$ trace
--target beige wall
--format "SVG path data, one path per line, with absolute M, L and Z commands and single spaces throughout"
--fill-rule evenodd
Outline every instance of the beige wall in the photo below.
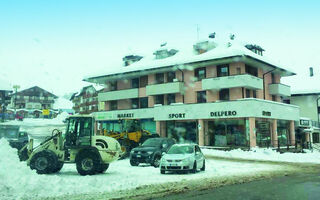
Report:
M 117 81 L 117 90 L 130 89 L 131 87 L 131 79 L 127 80 L 121 80 Z
M 127 109 L 131 109 L 131 100 L 129 99 L 125 99 L 123 100 L 118 100 L 117 102 L 119 111 L 120 110 Z

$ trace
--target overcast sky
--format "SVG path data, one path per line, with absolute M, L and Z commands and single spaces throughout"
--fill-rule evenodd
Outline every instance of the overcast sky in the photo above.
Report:
M 263 47 L 266 55 L 297 72 L 301 78 L 292 78 L 283 82 L 292 85 L 293 90 L 309 87 L 308 89 L 320 89 L 320 21 L 320 1 L 278 1 L 274 0 L 258 1 L 233 1 L 195 0 L 127 1 L 63 0 L 46 1 L 40 0 L 1 0 L 0 5 L 0 78 L 8 81 L 12 84 L 18 84 L 23 89 L 37 85 L 57 95 L 78 91 L 83 86 L 88 84 L 81 81 L 84 76 L 110 68 L 119 67 L 122 57 L 130 53 L 143 54 L 153 52 L 161 43 L 166 42 L 179 46 L 186 46 L 196 41 L 198 37 L 197 30 L 198 25 L 200 39 L 206 38 L 211 31 L 227 37 L 231 32 L 235 34 L 238 40 L 253 42 Z M 311 78 L 315 84 L 308 84 L 308 67 L 314 67 L 316 76 Z

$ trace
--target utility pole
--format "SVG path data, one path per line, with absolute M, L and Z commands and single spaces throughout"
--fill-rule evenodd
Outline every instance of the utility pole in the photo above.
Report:
M 14 85 L 13 87 L 15 90 L 14 104 L 14 114 L 16 114 L 16 104 L 17 94 L 17 90 L 21 87 L 18 85 Z

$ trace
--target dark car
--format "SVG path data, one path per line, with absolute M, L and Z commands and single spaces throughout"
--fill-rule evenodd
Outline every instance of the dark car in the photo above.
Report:
M 16 148 L 19 150 L 28 143 L 29 140 L 27 132 L 19 131 L 20 127 L 16 125 L 0 125 L 0 138 L 3 137 L 7 139 L 11 147 Z
M 131 150 L 130 155 L 130 164 L 133 166 L 137 166 L 141 163 L 148 163 L 155 167 L 159 167 L 161 157 L 163 152 L 167 152 L 167 151 L 172 145 L 176 143 L 174 139 L 166 138 L 150 138 L 145 141 L 142 145 Z

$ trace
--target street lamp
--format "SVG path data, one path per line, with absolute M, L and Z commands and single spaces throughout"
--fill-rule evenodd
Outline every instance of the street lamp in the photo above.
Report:
M 318 96 L 317 101 L 317 116 L 318 122 L 317 127 L 320 128 L 319 123 L 319 102 L 320 96 Z
M 17 90 L 21 87 L 18 85 L 13 85 L 14 90 L 15 88 L 15 92 L 14 105 L 14 112 L 16 115 L 16 104 L 17 94 Z

